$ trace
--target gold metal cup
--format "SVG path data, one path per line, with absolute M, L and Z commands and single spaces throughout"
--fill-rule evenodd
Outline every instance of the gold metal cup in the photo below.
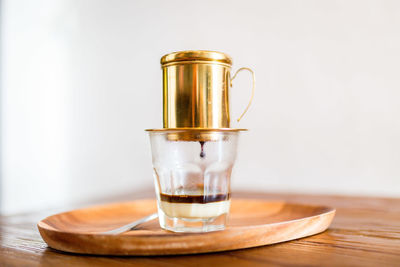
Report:
M 163 127 L 169 129 L 184 128 L 211 129 L 230 128 L 229 93 L 232 79 L 230 72 L 232 63 L 232 59 L 224 53 L 211 51 L 183 51 L 165 55 L 161 58 L 161 62 L 163 73 Z M 250 106 L 254 91 L 254 74 L 249 68 L 242 68 L 238 70 L 249 70 L 253 76 L 253 84 L 252 97 L 249 104 Z
M 240 71 L 246 70 L 251 72 L 253 80 L 252 92 L 249 104 L 238 120 L 239 121 L 247 111 L 254 97 L 255 79 L 253 71 L 248 68 L 240 68 L 231 78 L 231 73 L 232 59 L 224 53 L 212 51 L 183 51 L 167 54 L 161 58 L 161 64 L 163 72 L 163 129 L 150 129 L 147 131 L 168 131 L 167 138 L 171 141 L 215 141 L 220 139 L 221 132 L 238 131 L 243 131 L 246 129 L 230 129 L 229 93 L 232 81 Z

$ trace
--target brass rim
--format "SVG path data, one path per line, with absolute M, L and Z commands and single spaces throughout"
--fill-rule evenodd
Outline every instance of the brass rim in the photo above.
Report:
M 167 63 L 162 64 L 162 68 L 168 67 L 174 65 L 192 64 L 204 64 L 215 65 L 215 64 L 224 66 L 230 69 L 232 67 L 231 64 L 226 63 L 222 62 L 215 61 L 197 60 L 192 60 L 190 61 L 175 61 Z
M 228 55 L 224 53 L 216 51 L 198 50 L 188 50 L 186 51 L 179 51 L 167 54 L 162 57 L 160 61 L 162 65 L 167 64 L 173 62 L 191 61 L 195 61 L 199 60 L 202 61 L 217 62 L 224 63 L 230 65 L 232 65 L 232 58 Z
M 169 132 L 167 131 L 174 132 L 190 131 L 197 132 L 237 132 L 248 131 L 248 129 L 228 128 L 190 128 L 187 127 L 183 128 L 171 128 L 151 129 L 147 129 L 144 131 L 151 132 Z

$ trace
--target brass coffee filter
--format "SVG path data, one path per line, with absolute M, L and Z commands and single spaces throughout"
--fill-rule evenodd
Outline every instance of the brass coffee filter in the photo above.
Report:
M 220 140 L 224 135 L 223 133 L 243 131 L 245 129 L 230 129 L 229 94 L 232 80 L 236 77 L 237 73 L 243 70 L 251 71 L 253 80 L 252 96 L 249 104 L 239 119 L 244 115 L 250 104 L 254 94 L 254 74 L 252 70 L 247 68 L 240 68 L 231 79 L 231 70 L 232 60 L 230 56 L 220 52 L 199 50 L 197 51 L 183 51 L 171 53 L 166 55 L 161 58 L 161 63 L 163 74 L 163 129 L 154 129 L 146 131 L 159 132 L 166 132 L 167 139 L 173 141 L 213 141 Z

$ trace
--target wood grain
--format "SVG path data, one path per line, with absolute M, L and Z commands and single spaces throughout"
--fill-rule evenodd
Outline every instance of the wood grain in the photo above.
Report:
M 67 252 L 101 255 L 166 255 L 189 254 L 223 251 L 253 247 L 282 242 L 320 233 L 330 225 L 335 213 L 335 209 L 322 206 L 314 206 L 253 199 L 233 199 L 231 205 L 231 212 L 228 227 L 223 231 L 204 233 L 175 233 L 161 229 L 156 220 L 141 225 L 137 230 L 118 235 L 104 235 L 102 232 L 114 229 L 145 216 L 156 211 L 156 201 L 151 199 L 107 205 L 72 211 L 51 216 L 39 222 L 38 227 L 43 238 L 50 247 Z
M 179 256 L 125 257 L 110 257 L 88 256 L 65 253 L 61 253 L 50 248 L 44 243 L 37 230 L 36 225 L 39 220 L 50 215 L 64 210 L 77 208 L 77 206 L 9 217 L 0 217 L 0 266 L 186 266 L 190 267 L 197 266 L 399 266 L 400 258 L 400 199 L 388 198 L 335 196 L 250 192 L 234 193 L 233 198 L 238 197 L 260 198 L 272 200 L 281 200 L 299 203 L 331 206 L 336 208 L 337 212 L 330 228 L 323 233 L 301 239 L 283 243 L 255 248 L 207 254 Z M 154 192 L 150 190 L 142 193 L 134 193 L 106 200 L 118 202 L 153 196 Z

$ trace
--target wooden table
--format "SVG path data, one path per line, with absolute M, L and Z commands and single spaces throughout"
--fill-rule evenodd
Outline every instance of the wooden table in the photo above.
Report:
M 105 257 L 76 255 L 59 252 L 49 248 L 42 240 L 36 228 L 36 223 L 45 216 L 50 215 L 54 211 L 7 217 L 0 217 L 0 266 L 166 266 L 270 266 L 400 266 L 400 199 L 312 195 L 292 194 L 248 193 L 236 193 L 233 197 L 248 197 L 268 199 L 281 199 L 293 202 L 328 205 L 337 208 L 337 214 L 331 227 L 324 233 L 294 241 L 273 245 L 249 249 L 200 255 L 151 257 Z M 148 197 L 152 194 L 147 192 L 135 195 L 129 199 Z M 121 196 L 118 200 L 127 200 L 127 196 Z

